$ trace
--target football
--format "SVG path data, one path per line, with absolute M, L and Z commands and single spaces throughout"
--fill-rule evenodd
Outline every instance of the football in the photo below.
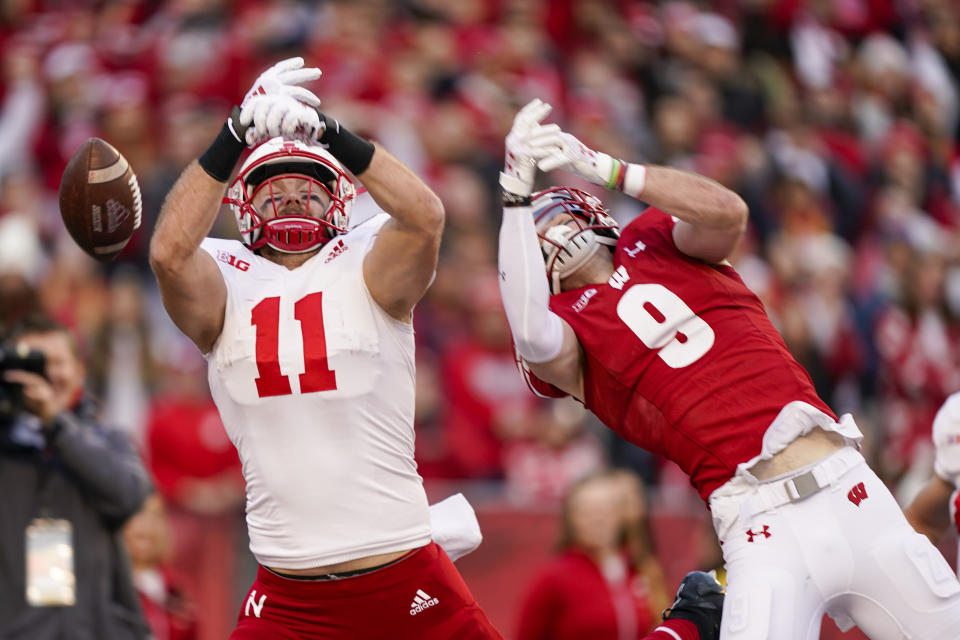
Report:
M 101 139 L 94 137 L 84 142 L 70 159 L 62 175 L 59 188 L 59 208 L 65 225 L 75 242 L 87 253 L 98 261 L 111 261 L 121 252 L 141 223 L 142 211 L 142 199 L 136 176 L 126 159 L 110 144 Z

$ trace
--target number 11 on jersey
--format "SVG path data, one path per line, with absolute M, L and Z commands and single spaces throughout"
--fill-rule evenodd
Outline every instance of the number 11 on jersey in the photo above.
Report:
M 305 371 L 299 377 L 301 394 L 337 389 L 336 373 L 329 368 L 323 322 L 322 301 L 322 292 L 313 292 L 294 303 L 294 318 L 300 322 L 301 328 Z M 289 378 L 281 372 L 279 360 L 279 341 L 280 297 L 270 297 L 262 300 L 251 311 L 251 322 L 256 328 L 256 361 L 258 376 L 255 381 L 259 397 L 265 397 L 293 394 Z

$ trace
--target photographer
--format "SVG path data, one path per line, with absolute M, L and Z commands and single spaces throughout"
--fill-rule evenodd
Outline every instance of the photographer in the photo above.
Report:
M 0 636 L 0 640 L 88 640 L 100 639 L 123 640 L 149 636 L 130 578 L 128 562 L 121 547 L 120 526 L 138 510 L 150 491 L 150 482 L 136 452 L 121 433 L 107 429 L 95 419 L 95 406 L 83 393 L 85 370 L 70 332 L 45 317 L 30 317 L 15 328 L 0 356 L 0 496 Z

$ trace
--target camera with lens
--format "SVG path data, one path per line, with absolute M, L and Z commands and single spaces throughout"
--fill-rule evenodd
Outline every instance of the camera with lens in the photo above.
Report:
M 3 373 L 9 370 L 22 370 L 45 376 L 46 358 L 42 351 L 31 349 L 22 344 L 0 343 L 0 428 L 7 426 L 13 422 L 14 417 L 24 409 L 23 402 L 23 390 L 21 384 L 9 382 L 3 379 Z

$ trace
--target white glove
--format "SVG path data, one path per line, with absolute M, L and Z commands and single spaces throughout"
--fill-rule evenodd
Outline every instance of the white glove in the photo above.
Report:
M 319 118 L 315 110 L 320 104 L 319 98 L 309 90 L 296 85 L 318 79 L 322 72 L 316 68 L 303 68 L 304 60 L 300 56 L 280 61 L 262 73 L 245 96 L 239 107 L 235 106 L 227 122 L 232 133 L 236 139 L 251 147 L 272 137 L 283 136 L 311 142 L 319 130 Z M 313 115 L 307 114 L 306 109 L 313 111 Z M 294 120 L 302 121 L 295 124 Z
M 504 190 L 510 193 L 522 196 L 529 196 L 532 191 L 537 167 L 537 160 L 555 151 L 560 144 L 558 136 L 561 132 L 557 124 L 541 125 L 540 123 L 551 111 L 552 107 L 538 99 L 534 99 L 522 108 L 515 117 L 513 125 L 505 140 L 505 164 L 500 179 L 500 183 Z
M 319 114 L 315 107 L 319 100 L 311 106 L 290 95 L 284 94 L 268 94 L 252 96 L 246 101 L 246 105 L 240 110 L 239 119 L 241 127 L 245 128 L 245 141 L 250 147 L 277 136 L 301 141 L 310 144 L 317 144 L 317 138 L 322 129 L 322 122 Z
M 589 182 L 611 188 L 615 185 L 617 176 L 612 174 L 617 166 L 613 158 L 607 154 L 593 150 L 582 143 L 574 136 L 565 132 L 560 132 L 557 137 L 558 143 L 548 142 L 553 148 L 548 155 L 541 155 L 538 165 L 541 171 L 547 172 L 561 168 L 580 176 Z
M 314 107 L 319 106 L 320 101 L 312 92 L 298 85 L 318 79 L 322 73 L 319 68 L 303 68 L 304 61 L 302 57 L 296 57 L 283 60 L 275 64 L 260 75 L 245 96 L 240 105 L 242 111 L 254 97 L 264 95 L 288 95 Z

